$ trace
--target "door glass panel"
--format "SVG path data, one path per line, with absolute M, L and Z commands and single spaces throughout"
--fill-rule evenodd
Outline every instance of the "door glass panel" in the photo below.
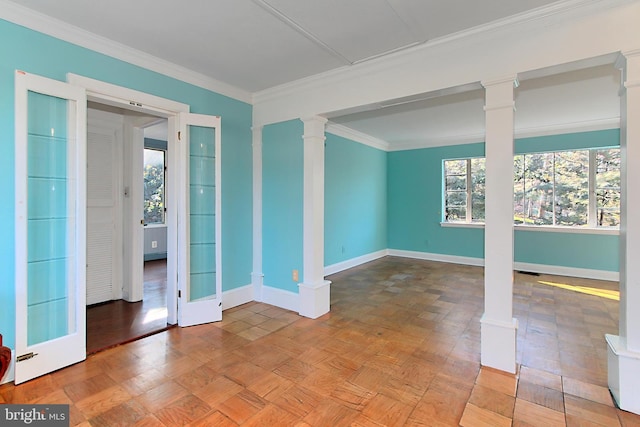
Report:
M 196 126 L 189 126 L 189 193 L 190 231 L 189 258 L 190 262 L 189 289 L 188 302 L 216 298 L 216 255 L 215 246 L 216 242 L 215 227 L 215 175 L 215 129 Z
M 27 181 L 27 345 L 34 345 L 73 333 L 76 329 L 72 297 L 75 293 L 74 255 L 76 251 L 75 244 L 75 194 L 72 170 L 69 160 L 75 145 L 68 131 L 68 111 L 70 101 L 29 91 L 28 96 Z

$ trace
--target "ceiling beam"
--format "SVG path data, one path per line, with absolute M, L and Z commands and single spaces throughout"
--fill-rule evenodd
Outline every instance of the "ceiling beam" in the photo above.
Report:
M 352 65 L 353 62 L 334 49 L 315 35 L 303 27 L 288 16 L 264 0 L 252 0 L 252 2 L 306 38 L 346 65 Z

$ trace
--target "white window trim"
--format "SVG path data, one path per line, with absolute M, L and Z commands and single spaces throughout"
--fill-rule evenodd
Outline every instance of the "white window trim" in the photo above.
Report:
M 514 224 L 513 226 L 515 231 L 533 231 L 562 233 L 583 234 L 617 235 L 619 235 L 620 231 L 618 227 L 607 227 L 569 226 L 564 226 L 540 225 L 536 226 L 528 225 Z M 441 222 L 440 225 L 445 228 L 461 228 L 484 229 L 485 224 L 476 222 L 475 223 L 457 222 Z
M 553 220 L 553 225 L 536 225 L 514 224 L 515 230 L 523 230 L 530 231 L 537 230 L 545 232 L 553 232 L 585 234 L 619 235 L 619 227 L 606 227 L 597 225 L 597 204 L 596 193 L 597 151 L 614 148 L 617 147 L 594 147 L 574 150 L 561 150 L 557 152 L 572 151 L 587 151 L 589 159 L 588 194 L 589 194 L 588 215 L 588 221 L 586 226 L 564 226 L 555 224 L 556 218 L 554 213 Z M 471 160 L 476 157 L 459 159 L 443 159 L 443 173 L 444 171 L 444 162 L 451 160 L 466 160 L 467 164 L 467 198 L 466 221 L 459 221 L 451 222 L 443 221 L 439 224 L 443 227 L 474 228 L 484 228 L 484 223 L 476 222 L 472 222 L 472 217 L 471 206 L 472 201 L 471 174 Z M 556 183 L 555 180 L 555 154 L 553 160 L 553 199 L 555 200 Z M 520 153 L 514 154 L 514 158 L 519 155 L 535 154 L 533 153 Z

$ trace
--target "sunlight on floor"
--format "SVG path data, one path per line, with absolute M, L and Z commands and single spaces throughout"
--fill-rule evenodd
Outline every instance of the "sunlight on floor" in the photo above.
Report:
M 163 307 L 159 308 L 155 308 L 148 311 L 145 316 L 143 322 L 145 324 L 168 317 L 167 316 L 167 309 L 166 307 Z
M 619 301 L 619 291 L 602 289 L 590 287 L 570 285 L 566 284 L 552 282 L 542 281 L 538 281 L 538 283 L 546 285 L 591 295 L 597 296 L 613 300 Z

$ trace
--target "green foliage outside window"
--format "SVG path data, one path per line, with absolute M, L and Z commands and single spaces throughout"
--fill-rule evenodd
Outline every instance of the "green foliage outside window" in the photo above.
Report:
M 515 224 L 573 226 L 618 226 L 620 219 L 620 150 L 616 148 L 606 149 L 583 150 L 525 154 L 514 156 L 514 220 Z M 444 220 L 448 222 L 485 222 L 485 178 L 486 174 L 484 158 L 444 160 L 445 185 Z M 595 182 L 590 191 L 590 178 Z M 594 170 L 590 177 L 590 165 Z
M 144 149 L 144 218 L 145 224 L 164 224 L 164 203 L 165 171 L 165 152 L 161 150 L 149 149 Z

